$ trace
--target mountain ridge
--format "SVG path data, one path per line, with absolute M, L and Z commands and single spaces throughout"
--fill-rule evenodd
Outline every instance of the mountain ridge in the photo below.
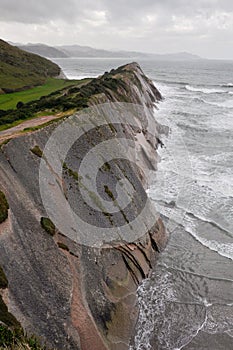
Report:
M 137 51 L 115 50 L 98 49 L 88 46 L 76 45 L 78 44 L 70 45 L 64 45 L 52 46 L 39 43 L 35 44 L 30 44 L 24 45 L 17 44 L 18 47 L 22 48 L 27 51 L 33 52 L 47 57 L 54 58 L 63 58 L 67 57 L 80 58 L 91 57 L 95 58 L 99 57 L 106 58 L 145 58 L 158 60 L 162 59 L 169 60 L 195 60 L 202 59 L 200 56 L 185 52 L 170 53 L 166 54 L 146 53 Z M 55 56 L 52 56 L 53 52 Z

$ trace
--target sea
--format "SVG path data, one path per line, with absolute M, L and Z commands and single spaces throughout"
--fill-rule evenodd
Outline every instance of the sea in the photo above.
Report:
M 169 133 L 161 138 L 165 147 L 159 150 L 161 160 L 147 192 L 163 219 L 170 237 L 167 247 L 159 256 L 157 263 L 150 277 L 142 282 L 138 290 L 138 299 L 140 310 L 133 344 L 130 350 L 233 350 L 233 344 L 233 61 L 207 60 L 179 61 L 156 61 L 139 59 L 138 62 L 147 76 L 151 78 L 163 97 L 155 112 L 156 120 L 169 128 Z M 66 58 L 53 60 L 62 67 L 68 78 L 94 77 L 136 59 Z

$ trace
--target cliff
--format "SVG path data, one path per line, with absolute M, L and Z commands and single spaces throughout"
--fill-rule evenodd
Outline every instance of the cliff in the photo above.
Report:
M 58 121 L 38 130 L 11 140 L 0 149 L 0 189 L 5 195 L 9 205 L 8 218 L 0 224 L 0 262 L 8 282 L 0 289 L 3 301 L 8 308 L 8 315 L 19 322 L 29 334 L 36 334 L 49 346 L 57 349 L 102 350 L 119 350 L 128 349 L 137 318 L 137 303 L 136 290 L 139 283 L 149 275 L 151 267 L 155 262 L 156 256 L 166 243 L 166 233 L 159 217 L 151 224 L 140 220 L 138 229 L 144 226 L 144 235 L 135 234 L 134 239 L 125 238 L 102 240 L 99 245 L 88 241 L 82 231 L 82 226 L 71 227 L 77 236 L 73 236 L 68 229 L 70 225 L 65 214 L 65 206 L 56 204 L 56 216 L 49 205 L 45 210 L 43 201 L 46 191 L 41 190 L 41 184 L 47 176 L 39 176 L 41 162 L 48 166 L 50 154 L 46 153 L 47 142 L 60 125 Z M 63 188 L 64 196 L 75 213 L 98 230 L 103 227 L 107 232 L 116 227 L 121 227 L 121 233 L 134 222 L 134 218 L 141 215 L 147 201 L 146 188 L 146 169 L 156 169 L 158 158 L 156 151 L 159 141 L 160 126 L 156 123 L 151 110 L 156 102 L 162 99 L 160 93 L 135 62 L 105 74 L 77 91 L 78 97 L 85 95 L 87 106 L 93 110 L 104 114 L 109 105 L 116 109 L 112 121 L 99 126 L 94 123 L 76 142 L 72 143 L 68 153 L 62 163 L 62 178 L 56 176 L 49 179 L 50 193 L 59 199 L 59 187 Z M 91 190 L 87 190 L 86 182 L 92 175 L 92 168 L 85 178 L 80 175 L 82 161 L 96 145 L 115 138 L 120 140 L 124 137 L 134 143 L 138 167 L 121 157 L 108 159 L 109 148 L 105 147 L 105 155 L 104 164 L 97 176 L 98 192 L 105 200 L 117 206 L 117 214 L 107 213 L 98 203 Z M 127 211 L 122 210 L 116 199 L 119 180 L 125 181 L 132 187 L 133 199 Z M 66 121 L 73 129 L 82 116 L 82 107 L 80 113 L 69 117 Z M 56 148 L 70 140 L 72 135 L 65 133 L 64 128 Z M 122 110 L 126 120 L 133 120 L 128 124 L 121 119 Z M 52 222 L 48 218 L 48 214 L 51 210 Z M 65 92 L 69 99 L 72 91 Z M 55 151 L 51 158 L 51 163 L 56 156 Z M 152 211 L 148 211 L 148 218 L 152 216 Z M 129 148 L 124 151 L 128 157 Z M 129 102 L 133 108 L 127 109 Z M 85 192 L 83 200 L 81 190 Z

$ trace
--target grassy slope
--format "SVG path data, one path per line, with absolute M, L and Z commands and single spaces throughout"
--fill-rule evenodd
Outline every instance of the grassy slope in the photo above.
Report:
M 18 93 L 0 95 L 0 131 L 6 130 L 22 123 L 23 121 L 41 116 L 56 115 L 66 116 L 69 111 L 75 112 L 75 110 L 80 106 L 72 105 L 71 107 L 68 101 L 68 107 L 64 108 L 63 101 L 68 99 L 64 96 L 69 89 L 79 89 L 89 83 L 92 79 L 87 78 L 80 80 L 71 80 L 51 79 L 45 85 Z M 19 95 L 20 97 L 20 101 L 26 101 L 22 108 L 16 109 L 8 109 L 4 110 L 2 106 L 7 105 L 14 107 L 19 101 Z M 38 127 L 32 127 L 33 131 Z M 40 124 L 38 128 L 42 127 Z M 27 99 L 30 102 L 26 102 Z
M 53 92 L 72 85 L 78 85 L 80 81 L 70 80 L 65 80 L 61 79 L 49 78 L 44 85 L 39 86 L 28 90 L 17 92 L 9 94 L 4 94 L 0 95 L 0 110 L 5 110 L 12 109 L 16 108 L 17 103 L 20 101 L 24 103 L 39 99 L 42 96 L 48 95 Z
M 46 59 L 34 54 L 23 51 L 16 47 L 10 45 L 2 40 L 0 40 L 0 89 L 12 90 L 21 89 L 30 86 L 30 87 L 38 85 L 43 84 L 48 77 L 53 77 L 59 75 L 60 71 L 59 66 L 52 62 Z
M 89 106 L 90 99 L 93 99 L 95 95 L 103 94 L 107 98 L 111 100 L 113 92 L 115 96 L 114 101 L 117 95 L 120 101 L 127 102 L 128 87 L 122 78 L 123 77 L 132 79 L 136 79 L 133 74 L 125 70 L 123 65 L 117 69 L 105 74 L 101 77 L 94 79 L 85 79 L 78 87 L 77 84 L 73 84 L 74 86 L 69 88 L 65 88 L 52 93 L 47 96 L 42 96 L 39 100 L 28 102 L 20 108 L 16 110 L 8 110 L 6 111 L 0 110 L 0 126 L 2 130 L 5 129 L 5 126 L 10 127 L 19 121 L 25 120 L 31 118 L 39 113 L 51 113 L 56 114 L 62 112 L 79 110 Z M 123 76 L 121 76 L 123 70 Z

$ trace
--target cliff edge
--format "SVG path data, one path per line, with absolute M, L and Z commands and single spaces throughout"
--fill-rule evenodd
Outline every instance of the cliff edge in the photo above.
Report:
M 9 205 L 8 218 L 0 224 L 0 264 L 8 281 L 0 291 L 8 313 L 30 334 L 36 334 L 47 346 L 59 349 L 100 350 L 126 350 L 129 346 L 137 318 L 137 302 L 136 291 L 139 283 L 148 276 L 158 254 L 165 246 L 167 238 L 162 221 L 158 218 L 145 234 L 134 241 L 117 241 L 98 247 L 80 244 L 58 229 L 48 217 L 41 199 L 39 176 L 40 164 L 47 141 L 61 121 L 59 121 L 33 132 L 11 140 L 0 149 L 0 189 L 5 195 Z M 156 150 L 159 144 L 159 135 L 161 128 L 152 117 L 153 136 L 149 131 L 146 110 L 153 112 L 154 104 L 163 98 L 150 80 L 145 76 L 137 63 L 133 63 L 121 67 L 93 80 L 75 93 L 85 96 L 88 108 L 108 103 L 130 103 L 140 106 L 137 121 L 138 128 L 125 126 L 117 120 L 101 128 L 91 129 L 83 138 L 72 145 L 63 164 L 63 173 L 62 184 L 66 198 L 76 213 L 81 214 L 83 219 L 96 225 L 103 224 L 105 228 L 130 222 L 135 213 L 141 212 L 147 197 L 145 174 L 123 159 L 107 161 L 102 168 L 98 191 L 106 200 L 115 201 L 116 184 L 120 179 L 127 178 L 135 193 L 133 204 L 127 215 L 121 209 L 117 217 L 103 212 L 94 210 L 81 199 L 79 188 L 84 187 L 79 172 L 81 161 L 86 153 L 96 144 L 123 134 L 134 141 L 140 169 L 149 168 L 156 169 L 158 158 Z M 69 97 L 74 91 L 67 90 L 63 95 Z M 78 118 L 78 114 L 68 118 L 68 122 Z M 89 197 L 94 201 L 93 195 L 89 192 Z M 59 217 L 63 215 L 62 208 Z

